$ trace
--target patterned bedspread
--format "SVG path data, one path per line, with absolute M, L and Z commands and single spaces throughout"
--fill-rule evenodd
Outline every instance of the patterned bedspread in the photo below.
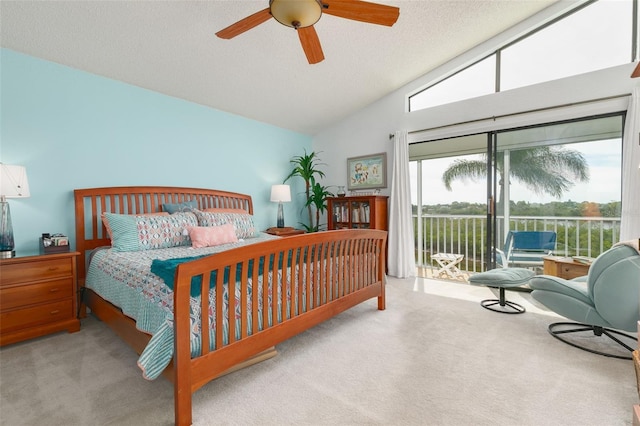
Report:
M 234 243 L 198 249 L 187 247 L 180 247 L 132 252 L 116 252 L 110 249 L 101 249 L 94 253 L 87 273 L 86 286 L 108 301 L 121 308 L 125 314 L 135 320 L 138 329 L 152 335 L 151 340 L 140 356 L 138 362 L 144 377 L 151 380 L 157 378 L 170 362 L 173 356 L 173 291 L 167 287 L 162 279 L 150 271 L 154 259 L 165 260 L 211 254 L 238 247 L 277 238 L 268 234 L 262 233 L 254 238 L 250 238 Z M 192 331 L 192 354 L 197 355 L 200 350 L 200 328 L 197 309 L 199 303 L 192 297 L 191 327 Z M 211 309 L 215 309 L 215 290 L 209 293 Z M 228 342 L 228 324 L 224 324 L 224 340 Z M 225 285 L 224 298 L 228 300 L 227 289 Z M 238 287 L 235 298 L 240 298 Z M 215 310 L 210 313 L 215 319 Z M 215 330 L 210 330 L 212 336 Z

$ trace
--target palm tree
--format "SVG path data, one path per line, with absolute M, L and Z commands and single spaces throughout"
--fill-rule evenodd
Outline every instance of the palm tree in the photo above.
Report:
M 537 194 L 548 194 L 559 199 L 576 181 L 585 182 L 589 181 L 589 169 L 585 158 L 580 152 L 573 150 L 568 150 L 558 146 L 544 146 L 534 148 L 510 151 L 510 178 L 517 180 Z M 487 175 L 487 157 L 484 153 L 483 158 L 474 160 L 455 160 L 443 174 L 442 180 L 447 190 L 452 191 L 452 182 L 457 179 L 469 179 L 473 180 L 486 179 Z M 504 173 L 504 153 L 498 153 L 496 166 L 500 175 L 499 182 L 498 206 L 503 206 Z

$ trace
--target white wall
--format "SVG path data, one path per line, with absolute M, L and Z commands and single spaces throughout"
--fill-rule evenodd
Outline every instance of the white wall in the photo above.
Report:
M 312 143 L 314 150 L 321 152 L 322 159 L 327 163 L 325 185 L 345 185 L 347 179 L 346 158 L 387 151 L 389 169 L 388 188 L 381 192 L 389 196 L 393 157 L 392 143 L 388 135 L 398 130 L 406 130 L 410 132 L 409 142 L 418 140 L 422 137 L 441 137 L 499 128 L 517 127 L 535 122 L 546 122 L 616 111 L 626 110 L 627 98 L 621 96 L 630 94 L 634 86 L 640 86 L 640 79 L 629 78 L 635 64 L 629 64 L 544 83 L 414 112 L 406 113 L 407 95 L 483 57 L 498 46 L 523 34 L 541 22 L 546 22 L 562 13 L 577 2 L 556 4 L 489 41 L 485 42 L 463 55 L 410 83 L 315 136 Z M 534 111 L 559 106 L 569 106 L 562 111 L 540 112 L 534 114 L 511 117 L 497 124 L 491 120 L 471 123 L 464 127 L 455 129 L 443 127 L 459 123 L 519 112 Z M 440 128 L 436 131 L 417 133 L 421 130 Z M 584 104 L 593 100 L 600 100 L 594 104 Z

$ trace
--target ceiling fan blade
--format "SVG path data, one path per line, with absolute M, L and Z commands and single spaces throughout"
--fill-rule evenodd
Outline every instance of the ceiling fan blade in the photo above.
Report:
M 631 78 L 636 78 L 640 77 L 640 61 L 637 66 L 635 68 L 631 75 Z
M 216 33 L 217 36 L 224 39 L 230 39 L 239 35 L 255 27 L 268 20 L 272 17 L 269 8 L 266 8 L 247 17 L 223 29 Z
M 381 25 L 392 26 L 397 20 L 399 16 L 399 8 L 380 4 L 357 0 L 327 0 L 322 3 L 327 7 L 323 9 L 323 13 L 332 15 L 352 20 Z
M 317 33 L 313 26 L 306 27 L 297 29 L 298 34 L 304 51 L 307 57 L 309 64 L 315 64 L 320 62 L 325 59 L 323 53 Z

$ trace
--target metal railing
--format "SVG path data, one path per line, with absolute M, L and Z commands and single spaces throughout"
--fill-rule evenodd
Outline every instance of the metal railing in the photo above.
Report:
M 487 257 L 485 240 L 487 232 L 487 220 L 485 215 L 436 215 L 422 214 L 419 223 L 417 215 L 413 216 L 414 231 L 416 246 L 416 265 L 423 267 L 433 266 L 431 255 L 437 253 L 448 253 L 463 254 L 465 258 L 458 268 L 472 272 L 484 272 Z M 515 231 L 555 231 L 557 235 L 557 244 L 553 254 L 561 256 L 583 256 L 596 257 L 617 242 L 620 230 L 620 218 L 586 217 L 510 216 L 508 229 Z M 496 225 L 497 241 L 505 241 L 504 217 L 498 216 Z

